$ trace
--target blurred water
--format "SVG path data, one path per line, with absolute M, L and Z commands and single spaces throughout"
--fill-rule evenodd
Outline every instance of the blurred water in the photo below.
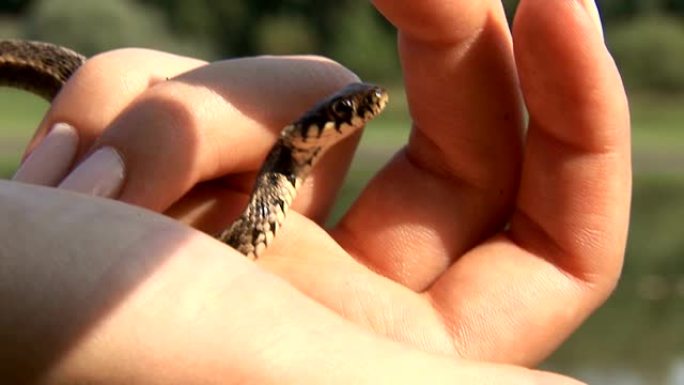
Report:
M 624 278 L 620 287 L 612 298 L 565 344 L 543 365 L 548 369 L 563 372 L 593 384 L 644 385 L 684 385 L 684 335 L 682 326 L 684 321 L 684 273 L 671 279 L 664 276 L 650 275 Z

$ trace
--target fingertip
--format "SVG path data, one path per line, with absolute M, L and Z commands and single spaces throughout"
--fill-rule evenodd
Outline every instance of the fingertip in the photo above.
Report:
M 538 123 L 553 130 L 553 134 L 564 142 L 584 148 L 602 149 L 608 143 L 615 141 L 617 136 L 624 136 L 624 127 L 629 126 L 627 101 L 619 73 L 597 28 L 591 0 L 556 1 L 538 0 L 522 0 L 514 24 L 515 54 L 523 92 L 530 113 Z
M 526 0 L 522 0 L 519 4 L 516 14 L 516 23 L 519 16 L 524 17 L 528 16 L 538 18 L 550 15 L 556 19 L 557 24 L 562 24 L 567 21 L 567 16 L 562 13 L 569 10 L 574 13 L 579 19 L 588 24 L 588 27 L 592 29 L 592 33 L 596 35 L 602 42 L 604 36 L 602 23 L 600 14 L 595 0 L 588 0 L 554 1 Z M 543 8 L 544 6 L 554 9 L 550 12 Z
M 79 142 L 79 135 L 75 128 L 69 124 L 65 123 L 56 123 L 51 129 L 44 138 L 42 138 L 28 154 L 19 168 L 13 176 L 12 180 L 18 182 L 48 186 L 55 186 L 66 175 L 75 157 Z
M 93 153 L 75 169 L 57 186 L 62 189 L 86 194 L 94 196 L 109 198 L 116 198 L 124 183 L 126 174 L 124 161 L 120 154 L 112 147 L 103 147 Z
M 421 1 L 401 0 L 372 0 L 375 6 L 400 32 L 403 37 L 429 44 L 442 45 L 453 45 L 479 31 L 485 23 L 493 10 L 500 10 L 500 4 L 496 5 L 497 2 L 425 0 Z
M 566 46 L 568 42 L 585 45 L 588 51 L 601 47 L 607 51 L 603 39 L 603 31 L 599 12 L 594 0 L 551 1 L 537 0 L 522 0 L 517 9 L 513 25 L 514 43 L 527 43 L 525 47 L 531 46 L 531 48 L 538 47 L 532 43 L 552 42 Z
M 593 22 L 602 40 L 604 39 L 604 35 L 602 22 L 600 14 L 595 0 L 581 0 L 590 18 Z

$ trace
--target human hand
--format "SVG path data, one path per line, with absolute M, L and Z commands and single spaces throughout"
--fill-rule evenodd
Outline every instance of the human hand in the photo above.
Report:
M 414 128 L 408 145 L 378 174 L 344 218 L 330 233 L 335 242 L 323 241 L 323 234 L 285 229 L 292 242 L 280 242 L 263 262 L 310 296 L 360 325 L 423 350 L 483 361 L 533 365 L 544 359 L 601 304 L 613 290 L 621 270 L 629 218 L 631 180 L 629 114 L 621 79 L 603 42 L 593 1 L 522 0 L 511 37 L 498 2 L 435 1 L 413 2 L 375 0 L 377 6 L 399 29 L 399 45 Z M 523 130 L 517 76 L 530 119 L 524 142 L 521 138 Z
M 525 0 L 520 4 L 512 41 L 499 2 L 376 1 L 377 7 L 400 29 L 400 46 L 414 128 L 409 145 L 377 176 L 338 226 L 325 233 L 317 225 L 334 197 L 336 175 L 343 174 L 354 138 L 325 158 L 294 207 L 314 221 L 292 214 L 275 244 L 259 263 L 330 309 L 372 331 L 426 351 L 473 359 L 528 365 L 543 359 L 607 297 L 617 281 L 623 256 L 629 210 L 630 182 L 628 112 L 620 79 L 590 15 L 580 1 Z M 284 95 L 300 92 L 287 100 L 304 106 L 353 77 L 330 63 L 313 62 L 315 70 L 295 70 L 299 75 L 328 69 L 332 77 L 294 76 L 297 81 L 284 86 L 276 65 L 249 77 L 254 60 L 240 67 L 198 67 L 192 62 L 177 73 L 196 68 L 194 72 L 147 89 L 147 82 L 122 98 L 118 88 L 106 87 L 110 72 L 98 72 L 97 62 L 70 83 L 55 104 L 43 127 L 61 120 L 75 123 L 81 139 L 79 157 L 95 146 L 111 145 L 123 154 L 127 173 L 120 200 L 163 211 L 183 196 L 184 219 L 199 228 L 212 229 L 239 209 L 232 189 L 219 202 L 231 202 L 224 208 L 211 207 L 200 215 L 187 207 L 202 207 L 206 197 L 195 183 L 256 169 L 272 138 L 262 127 L 280 128 L 294 107 L 280 108 Z M 531 117 L 524 148 L 517 75 Z M 87 84 L 96 84 L 104 96 L 86 99 Z M 259 102 L 272 108 L 266 115 L 249 107 L 270 95 L 276 96 Z M 299 82 L 308 80 L 319 87 L 310 92 Z M 233 80 L 220 80 L 219 74 L 241 74 Z M 233 129 L 218 132 L 222 122 L 231 122 Z M 113 68 L 137 67 L 132 60 Z M 181 132 L 167 138 L 169 125 Z M 275 74 L 268 81 L 256 82 L 264 74 Z M 89 107 L 114 105 L 106 111 Z M 154 68 L 168 68 L 155 61 Z M 150 111 L 169 112 L 152 116 Z
M 264 271 L 233 250 L 199 232 L 151 212 L 120 203 L 15 183 L 0 182 L 0 267 L 0 378 L 10 384 L 225 384 L 396 384 L 455 383 L 462 384 L 579 385 L 575 381 L 556 375 L 508 366 L 471 362 L 420 351 L 365 331 L 311 300 L 284 281 Z

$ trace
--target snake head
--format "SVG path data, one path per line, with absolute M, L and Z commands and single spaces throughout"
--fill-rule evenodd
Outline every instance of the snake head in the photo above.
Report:
M 308 147 L 307 144 L 325 148 L 335 143 L 358 129 L 362 128 L 365 124 L 383 111 L 389 100 L 387 91 L 378 86 L 365 83 L 351 83 L 317 104 L 292 125 L 292 129 L 289 134 L 294 142 L 299 142 L 299 146 Z
M 358 128 L 362 127 L 364 124 L 382 112 L 388 102 L 388 93 L 382 88 L 374 85 L 363 83 L 352 83 L 330 97 L 327 112 L 331 119 L 340 125 L 335 128 L 339 130 L 339 126 L 346 124 Z
M 340 140 L 360 128 L 368 121 L 379 114 L 388 102 L 387 91 L 371 84 L 355 83 L 349 85 L 315 105 L 297 121 L 283 129 L 279 139 L 266 157 L 258 176 L 248 207 L 232 226 L 219 235 L 219 239 L 230 245 L 250 258 L 256 258 L 268 245 L 283 222 L 289 206 L 295 198 L 297 191 L 320 157 L 332 146 Z

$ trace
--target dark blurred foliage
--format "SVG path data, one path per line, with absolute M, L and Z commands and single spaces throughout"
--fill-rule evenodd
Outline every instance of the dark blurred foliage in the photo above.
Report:
M 684 15 L 684 0 L 597 0 L 597 4 L 601 12 L 603 19 L 608 25 L 621 19 L 640 16 L 647 13 L 660 12 L 666 12 Z M 509 17 L 513 15 L 512 11 L 519 2 L 519 0 L 502 0 L 507 9 Z
M 147 46 L 210 59 L 262 54 L 291 54 L 310 53 L 330 56 L 359 72 L 362 76 L 388 80 L 398 75 L 395 51 L 395 37 L 391 26 L 364 0 L 313 1 L 309 0 L 233 0 L 227 1 L 191 0 L 121 0 L 104 2 L 81 0 L 1 0 L 0 5 L 0 17 L 5 20 L 0 28 L 0 34 L 6 37 L 21 37 L 51 41 L 69 46 L 87 54 L 123 46 Z
M 172 29 L 182 34 L 213 42 L 218 54 L 223 57 L 262 54 L 285 54 L 314 53 L 334 57 L 366 76 L 388 78 L 397 74 L 392 53 L 386 47 L 394 47 L 394 37 L 391 27 L 363 0 L 312 1 L 308 0 L 261 0 L 214 2 L 207 0 L 190 1 L 184 0 L 139 0 L 146 3 L 156 5 L 166 13 Z
M 76 0 L 49 0 L 47 1 L 36 1 L 29 9 L 20 26 L 22 37 L 38 40 L 45 40 L 72 47 L 89 56 L 105 50 L 126 46 L 136 46 L 179 51 L 184 53 L 202 55 L 208 50 L 201 50 L 197 41 L 190 45 L 168 28 L 164 14 L 157 8 L 130 0 L 123 0 L 100 2 Z
M 668 11 L 676 13 L 681 16 L 682 15 L 684 15 L 684 0 L 668 0 L 666 1 L 665 2 L 665 9 Z
M 25 10 L 34 1 L 28 0 L 0 0 L 0 13 L 7 14 L 14 14 L 19 13 Z
M 608 45 L 613 54 L 628 88 L 632 90 L 653 90 L 670 94 L 684 92 L 684 24 L 679 17 L 655 15 L 631 19 L 617 25 L 608 32 L 607 37 Z
M 684 93 L 684 30 L 684 0 L 597 0 L 606 33 L 606 42 L 615 59 L 627 87 L 632 91 L 644 91 L 670 94 L 675 93 Z M 513 20 L 515 9 L 520 0 L 503 0 L 509 20 Z
M 658 10 L 664 10 L 684 12 L 684 0 L 597 0 L 597 4 L 604 20 L 609 23 L 622 18 L 636 16 L 643 13 Z M 520 0 L 502 0 L 503 3 L 506 8 L 509 19 L 512 19 L 515 8 Z
M 166 13 L 173 29 L 183 33 L 214 40 L 220 52 L 236 55 L 248 55 L 260 52 L 263 35 L 264 24 L 286 24 L 290 21 L 295 29 L 303 27 L 297 25 L 304 21 L 305 28 L 316 38 L 310 39 L 311 46 L 306 49 L 314 52 L 325 53 L 341 25 L 342 16 L 348 13 L 353 6 L 365 6 L 358 1 L 350 0 L 323 1 L 287 0 L 282 1 L 268 0 L 233 1 L 215 2 L 207 0 L 188 1 L 184 0 L 139 0 L 142 2 L 156 5 Z
M 199 0 L 127 0 L 105 1 L 71 0 L 0 0 L 0 35 L 34 38 L 62 43 L 89 54 L 121 46 L 146 46 L 211 59 L 260 54 L 290 54 L 311 53 L 329 56 L 356 71 L 363 77 L 381 81 L 398 80 L 399 68 L 396 57 L 395 36 L 391 26 L 364 0 L 233 0 L 221 1 Z M 615 56 L 629 88 L 673 92 L 684 92 L 684 68 L 680 59 L 684 34 L 681 26 L 684 13 L 684 0 L 597 0 L 606 29 L 608 45 Z M 502 0 L 509 19 L 513 19 L 518 0 Z

